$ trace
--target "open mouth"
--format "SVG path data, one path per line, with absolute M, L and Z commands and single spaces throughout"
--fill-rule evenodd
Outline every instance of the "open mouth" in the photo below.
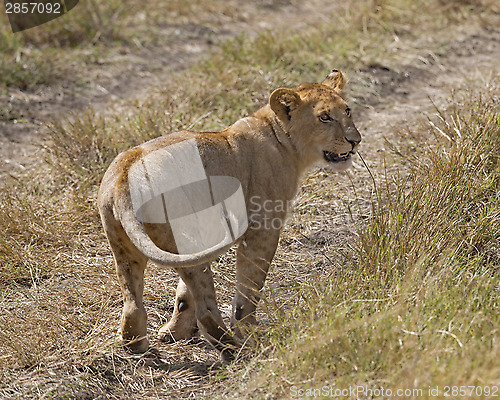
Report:
M 338 162 L 343 162 L 349 160 L 351 156 L 352 152 L 342 153 L 338 154 L 326 151 L 323 151 L 324 157 L 327 162 L 337 163 Z

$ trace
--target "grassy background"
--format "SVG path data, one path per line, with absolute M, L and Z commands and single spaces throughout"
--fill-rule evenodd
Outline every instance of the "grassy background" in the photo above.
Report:
M 349 195 L 358 198 L 347 207 L 357 227 L 358 240 L 339 253 L 330 245 L 318 258 L 329 262 L 312 280 L 300 274 L 314 266 L 307 251 L 296 256 L 287 250 L 304 229 L 318 226 L 327 229 L 335 213 L 330 201 L 337 201 L 338 180 L 317 171 L 309 178 L 299 196 L 296 215 L 285 232 L 275 266 L 294 270 L 280 274 L 282 295 L 273 292 L 264 299 L 264 317 L 270 326 L 253 347 L 242 351 L 242 361 L 215 371 L 208 370 L 193 379 L 186 370 L 214 364 L 214 353 L 199 357 L 200 347 L 180 343 L 160 351 L 184 367 L 178 370 L 155 359 L 130 357 L 113 345 L 120 311 L 120 298 L 109 251 L 103 237 L 94 203 L 99 180 L 114 156 L 124 149 L 155 136 L 185 128 L 200 130 L 218 130 L 262 105 L 273 88 L 318 80 L 332 67 L 342 68 L 351 76 L 350 94 L 359 113 L 375 83 L 356 77 L 356 71 L 378 63 L 396 70 L 405 68 L 424 49 L 444 52 L 458 25 L 487 25 L 498 10 L 494 2 L 478 1 L 442 2 L 435 0 L 363 1 L 340 7 L 334 21 L 299 32 L 271 31 L 250 37 L 244 35 L 224 43 L 206 59 L 175 75 L 143 102 L 104 116 L 91 110 L 51 124 L 45 163 L 29 177 L 5 184 L 0 196 L 0 369 L 1 395 L 6 398 L 45 395 L 50 398 L 115 398 L 180 396 L 184 387 L 241 396 L 290 398 L 291 387 L 320 388 L 324 385 L 402 388 L 453 385 L 498 385 L 498 278 L 500 227 L 499 203 L 500 139 L 499 81 L 491 82 L 488 88 L 471 89 L 464 98 L 452 99 L 434 128 L 417 127 L 408 137 L 419 142 L 419 150 L 401 140 L 405 159 L 389 158 L 387 162 L 402 162 L 409 167 L 396 175 L 377 170 Z M 2 24 L 0 78 L 3 86 L 34 87 L 69 73 L 52 65 L 70 59 L 85 63 L 81 50 L 110 51 L 139 41 L 153 47 L 161 38 L 161 24 L 188 21 L 197 12 L 197 22 L 209 24 L 217 17 L 243 18 L 236 4 L 213 1 L 203 5 L 191 1 L 149 2 L 139 10 L 152 25 L 148 30 L 137 16 L 138 2 L 81 3 L 78 7 L 90 7 L 83 20 L 73 11 L 56 27 L 47 25 L 36 35 L 10 36 Z M 151 335 L 164 321 L 163 313 L 171 308 L 175 276 L 164 271 L 148 271 L 146 304 L 150 317 Z M 224 303 L 228 303 L 233 275 L 230 254 L 215 266 L 216 283 Z M 428 142 L 438 145 L 436 151 L 427 150 Z M 375 148 L 362 154 L 376 157 Z

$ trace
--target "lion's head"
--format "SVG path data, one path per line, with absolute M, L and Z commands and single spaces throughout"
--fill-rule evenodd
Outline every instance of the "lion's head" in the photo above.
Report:
M 270 95 L 270 106 L 278 117 L 291 138 L 305 163 L 310 164 L 320 161 L 325 162 L 338 171 L 344 170 L 352 164 L 351 155 L 355 153 L 361 140 L 361 136 L 352 121 L 350 109 L 342 96 L 342 91 L 345 81 L 343 74 L 338 70 L 334 69 L 321 84 L 303 84 L 294 88 L 279 88 Z

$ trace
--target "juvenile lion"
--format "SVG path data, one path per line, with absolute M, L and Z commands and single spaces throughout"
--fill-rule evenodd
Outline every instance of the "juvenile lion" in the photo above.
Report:
M 220 132 L 206 133 L 183 131 L 156 138 L 122 153 L 112 163 L 104 176 L 98 195 L 98 205 L 104 228 L 113 253 L 124 302 L 120 331 L 124 344 L 132 351 L 143 352 L 148 349 L 146 313 L 143 303 L 143 277 L 148 258 L 158 265 L 174 268 L 180 276 L 173 315 L 168 323 L 160 329 L 160 340 L 191 338 L 200 326 L 211 342 L 226 355 L 230 355 L 229 347 L 236 342 L 223 321 L 217 306 L 210 262 L 237 242 L 236 285 L 231 325 L 239 334 L 239 327 L 256 322 L 254 315 L 267 272 L 277 246 L 281 229 L 286 217 L 286 207 L 272 207 L 273 204 L 288 204 L 295 196 L 301 175 L 311 166 L 322 161 L 337 170 L 343 170 L 351 165 L 351 158 L 362 138 L 352 121 L 349 108 L 341 96 L 344 80 L 343 73 L 334 69 L 321 84 L 303 84 L 294 88 L 279 88 L 272 93 L 267 105 Z M 263 225 L 262 221 L 273 221 Z

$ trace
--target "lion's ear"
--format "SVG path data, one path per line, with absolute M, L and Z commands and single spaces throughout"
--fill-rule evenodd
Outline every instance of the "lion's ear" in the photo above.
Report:
M 292 89 L 282 88 L 277 89 L 271 94 L 269 102 L 272 110 L 274 111 L 280 120 L 287 121 L 291 120 L 291 111 L 297 108 L 301 101 L 300 96 Z
M 340 70 L 336 69 L 332 69 L 331 73 L 326 77 L 322 84 L 328 86 L 340 94 L 341 93 L 345 83 L 345 79 L 344 76 Z

